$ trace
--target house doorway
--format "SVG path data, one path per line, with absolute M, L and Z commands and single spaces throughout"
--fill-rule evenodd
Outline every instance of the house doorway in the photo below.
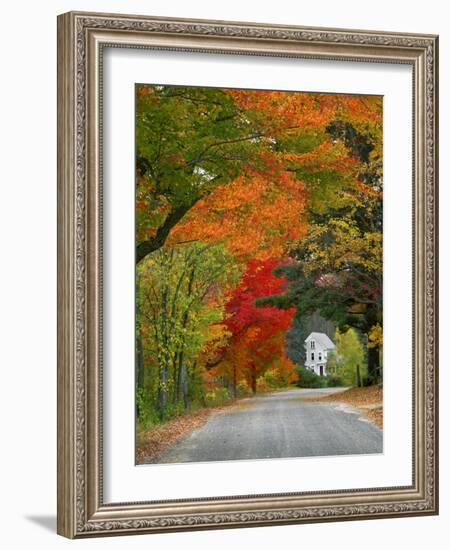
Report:
M 320 365 L 319 368 L 320 376 L 323 376 L 323 365 Z

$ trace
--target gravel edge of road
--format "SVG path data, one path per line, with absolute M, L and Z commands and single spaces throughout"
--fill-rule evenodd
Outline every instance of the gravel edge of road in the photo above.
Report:
M 373 393 L 374 388 L 371 387 L 367 388 L 348 388 L 344 389 L 340 392 L 337 392 L 330 395 L 318 396 L 306 396 L 298 398 L 307 401 L 324 402 L 340 404 L 345 404 L 352 407 L 367 421 L 375 425 L 378 429 L 383 430 L 383 390 L 380 388 L 376 388 L 375 391 L 379 398 L 373 394 L 369 398 L 369 403 L 362 405 L 360 400 L 352 397 L 356 394 L 362 394 L 366 391 L 372 391 Z

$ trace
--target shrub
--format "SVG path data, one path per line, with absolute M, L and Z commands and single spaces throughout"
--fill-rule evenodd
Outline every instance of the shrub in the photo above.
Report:
M 298 378 L 297 386 L 303 388 L 322 388 L 327 386 L 327 379 L 316 374 L 312 371 L 302 366 L 298 366 L 297 371 L 299 380 Z
M 280 374 L 277 370 L 273 369 L 266 371 L 263 376 L 265 382 L 269 389 L 273 389 L 280 386 Z
M 152 426 L 160 423 L 160 418 L 157 412 L 154 407 L 151 399 L 147 393 L 141 388 L 138 388 L 136 392 L 136 403 L 138 427 L 139 430 L 143 430 L 147 429 Z
M 256 386 L 257 392 L 263 393 L 268 391 L 271 389 L 267 381 L 264 376 L 261 376 L 257 378 L 257 381 Z
M 327 386 L 330 387 L 338 387 L 345 386 L 345 383 L 339 376 L 333 375 L 327 377 Z
M 205 394 L 205 402 L 206 406 L 218 406 L 222 405 L 231 399 L 230 393 L 228 389 L 223 387 L 219 387 Z
M 379 383 L 379 377 L 375 375 L 368 374 L 362 378 L 362 386 L 367 387 L 367 386 L 371 386 L 376 384 L 380 385 L 380 383 L 382 388 L 382 384 L 380 381 Z
M 240 397 L 247 397 L 252 395 L 252 391 L 246 380 L 242 379 L 244 380 L 239 381 L 236 387 L 237 396 Z

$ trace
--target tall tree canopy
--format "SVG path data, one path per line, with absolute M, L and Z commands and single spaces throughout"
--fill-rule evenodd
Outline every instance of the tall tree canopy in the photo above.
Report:
M 341 187 L 334 191 L 335 200 L 309 202 L 309 221 L 307 234 L 291 249 L 290 255 L 293 261 L 278 268 L 276 273 L 285 277 L 289 282 L 285 294 L 259 300 L 260 305 L 270 304 L 279 307 L 296 307 L 298 317 L 302 318 L 318 310 L 323 317 L 334 321 L 343 328 L 350 326 L 357 328 L 368 336 L 382 320 L 382 185 L 380 136 L 381 132 L 381 100 L 379 104 L 380 115 L 378 125 L 368 124 L 359 130 L 349 123 L 335 123 L 327 128 L 331 135 L 342 140 L 357 164 L 352 185 L 347 188 Z M 369 361 L 369 375 L 372 381 L 377 382 L 381 376 L 379 354 L 374 347 L 368 349 Z
M 320 181 L 328 181 L 328 192 L 332 193 L 331 186 L 347 185 L 352 178 L 350 167 L 354 162 L 341 140 L 332 139 L 326 129 L 333 121 L 350 119 L 361 125 L 361 119 L 371 122 L 376 110 L 372 99 L 365 97 L 286 92 L 272 92 L 165 86 L 137 86 L 136 98 L 137 241 L 136 262 L 140 261 L 148 254 L 164 245 L 171 231 L 200 199 L 205 198 L 218 187 L 232 182 L 239 176 L 243 185 L 252 185 L 254 175 L 268 179 L 274 187 L 292 186 L 292 174 L 297 182 L 309 181 L 308 191 L 312 198 Z

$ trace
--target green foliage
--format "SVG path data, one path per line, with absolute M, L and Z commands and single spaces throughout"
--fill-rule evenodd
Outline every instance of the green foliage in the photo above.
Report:
M 334 208 L 344 208 L 348 206 L 352 196 L 351 192 L 354 187 L 354 180 L 352 176 L 337 170 L 327 169 L 323 169 L 312 172 L 309 170 L 296 170 L 297 177 L 307 184 L 309 195 L 309 209 L 311 213 L 321 214 L 326 213 L 332 204 Z
M 216 187 L 230 182 L 242 173 L 244 165 L 258 168 L 259 151 L 266 146 L 258 138 L 259 126 L 248 114 L 244 115 L 228 93 L 224 89 L 169 86 L 138 86 L 136 95 L 137 211 L 136 219 L 137 237 L 137 261 L 163 245 L 171 229 L 192 207 L 198 200 L 207 195 Z
M 291 362 L 284 363 L 292 366 L 289 369 L 283 368 L 283 359 L 281 358 L 272 362 L 272 366 L 256 379 L 256 386 L 257 392 L 265 392 L 288 387 L 297 378 L 295 369 L 291 370 L 294 366 Z
M 345 384 L 344 380 L 340 377 L 336 375 L 326 376 L 327 380 L 327 386 L 330 387 L 341 387 L 345 386 Z
M 286 385 L 286 381 L 281 378 L 279 373 L 280 372 L 275 369 L 268 369 L 264 374 L 264 378 L 266 382 L 270 388 L 274 388 Z
M 142 388 L 137 388 L 136 393 L 136 405 L 137 409 L 138 429 L 147 429 L 150 427 L 158 424 L 160 420 L 151 402 L 151 395 Z
M 367 367 L 365 359 L 364 348 L 356 330 L 350 327 L 346 332 L 342 332 L 338 329 L 335 335 L 336 349 L 335 356 L 331 358 L 330 370 L 333 369 L 336 375 L 347 385 L 362 385 L 363 381 L 367 375 Z
M 145 390 L 148 401 L 145 410 L 156 412 L 161 420 L 180 413 L 180 408 L 187 408 L 190 403 L 204 401 L 202 379 L 201 375 L 208 350 L 220 345 L 222 334 L 214 329 L 224 318 L 224 289 L 239 276 L 239 272 L 221 244 L 211 244 L 191 243 L 173 248 L 162 248 L 151 254 L 138 267 L 137 273 L 139 294 L 137 298 L 144 352 Z M 138 415 L 142 408 L 138 406 Z
M 230 401 L 232 397 L 228 389 L 224 387 L 219 387 L 206 393 L 205 398 L 205 404 L 210 407 L 223 405 Z
M 149 86 L 140 88 L 137 95 L 136 135 L 138 166 L 142 174 L 150 178 L 154 185 L 154 196 L 157 201 L 162 193 L 175 207 L 190 201 L 197 196 L 201 187 L 211 185 L 211 179 L 217 175 L 217 166 L 219 162 L 222 182 L 237 176 L 239 165 L 238 161 L 230 160 L 223 146 L 216 145 L 220 142 L 238 139 L 249 133 L 231 98 L 221 89 L 207 88 L 160 86 Z M 238 149 L 242 152 L 243 145 Z
M 371 137 L 367 134 L 365 135 L 359 132 L 348 122 L 336 120 L 331 123 L 327 128 L 327 132 L 336 139 L 340 139 L 344 142 L 346 146 L 350 148 L 354 156 L 358 157 L 363 162 L 368 163 L 370 159 L 370 154 L 374 148 Z
M 261 376 L 256 379 L 256 389 L 257 393 L 263 393 L 271 390 L 272 389 L 268 381 L 264 375 Z
M 295 133 L 288 133 L 278 138 L 275 150 L 280 151 L 284 151 L 292 153 L 309 153 L 322 144 L 329 138 L 324 131 L 320 131 L 319 129 L 313 130 L 307 130 L 302 128 L 298 128 Z
M 299 241 L 291 251 L 292 262 L 281 266 L 274 272 L 289 281 L 284 294 L 258 300 L 258 306 L 272 305 L 281 308 L 297 307 L 296 319 L 303 320 L 315 312 L 332 321 L 344 331 L 351 326 L 368 336 L 376 325 L 382 327 L 382 275 L 383 271 L 382 252 L 382 185 L 381 124 L 369 122 L 363 124 L 343 119 L 337 119 L 328 125 L 327 132 L 348 151 L 357 164 L 341 171 L 339 164 L 309 167 L 297 170 L 297 176 L 306 182 L 309 195 L 309 224 L 307 236 Z M 379 352 L 368 350 L 369 376 L 375 382 L 379 382 L 381 375 Z M 302 350 L 295 350 L 295 344 L 290 346 L 293 356 L 301 359 Z
M 296 369 L 298 375 L 298 379 L 297 386 L 301 388 L 322 388 L 327 387 L 327 381 L 326 377 L 320 376 L 316 374 L 312 371 L 302 366 L 298 366 Z
M 253 393 L 251 388 L 245 379 L 243 379 L 238 382 L 236 389 L 237 397 L 248 397 L 252 395 Z
M 329 351 L 327 355 L 327 367 L 326 365 L 327 372 L 330 377 L 335 376 L 337 377 L 338 362 L 338 358 L 336 352 L 337 351 Z M 336 336 L 337 328 L 332 338 L 332 340 L 336 340 Z

